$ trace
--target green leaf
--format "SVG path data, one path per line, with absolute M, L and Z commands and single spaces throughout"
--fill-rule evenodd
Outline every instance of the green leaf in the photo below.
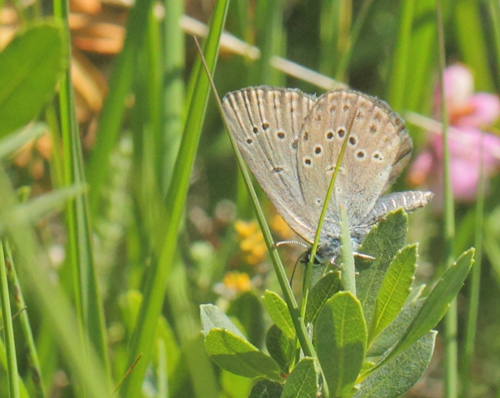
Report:
M 205 337 L 207 336 L 209 332 L 213 329 L 224 329 L 228 331 L 241 338 L 246 339 L 244 335 L 234 324 L 224 312 L 223 312 L 217 307 L 211 304 L 200 305 L 200 315 L 203 329 L 202 332 Z
M 306 324 L 310 323 L 314 323 L 325 302 L 336 293 L 341 290 L 340 271 L 330 271 L 319 280 L 310 291 L 309 296 L 305 317 Z
M 410 303 L 403 308 L 394 321 L 375 338 L 368 350 L 367 355 L 368 357 L 379 356 L 383 354 L 400 340 L 419 311 L 425 300 L 424 299 L 420 299 Z
M 437 332 L 433 331 L 427 333 L 416 342 L 377 370 L 362 382 L 360 387 L 353 398 L 376 398 L 380 397 L 389 398 L 396 398 L 407 392 L 419 379 L 429 364 L 434 349 L 434 345 Z
M 266 347 L 268 351 L 271 356 L 279 365 L 284 373 L 289 373 L 289 366 L 294 356 L 295 352 L 295 340 L 287 337 L 276 325 L 272 325 L 268 332 L 266 336 Z
M 223 329 L 211 329 L 205 339 L 205 344 L 206 350 L 211 359 L 222 368 L 228 371 L 241 376 L 252 378 L 262 377 L 273 380 L 281 380 L 280 373 L 280 369 L 277 364 L 272 358 L 260 351 L 242 337 Z
M 285 302 L 277 293 L 267 290 L 266 291 L 263 297 L 263 301 L 264 305 L 272 320 L 276 325 L 287 337 L 292 339 L 295 338 L 295 330 L 292 319 L 288 310 L 288 308 Z
M 245 292 L 231 302 L 230 306 L 227 311 L 227 315 L 238 319 L 246 332 L 248 336 L 249 341 L 253 344 L 260 347 L 262 345 L 265 331 L 264 327 L 263 310 L 260 298 L 256 296 L 254 292 Z
M 280 398 L 283 388 L 281 384 L 279 383 L 267 380 L 262 380 L 255 384 L 248 398 Z
M 44 105 L 54 94 L 55 87 L 59 77 L 67 65 L 66 60 L 66 50 L 63 44 L 62 27 L 54 23 L 45 23 L 30 27 L 15 37 L 0 55 L 0 121 L 0 137 L 23 126 L 36 117 Z
M 389 213 L 386 218 L 373 227 L 358 250 L 359 253 L 369 255 L 375 258 L 375 260 L 368 260 L 356 257 L 356 269 L 360 272 L 356 279 L 357 287 L 357 296 L 362 305 L 366 321 L 370 325 L 372 313 L 374 308 L 377 295 L 388 268 L 395 255 L 405 244 L 408 221 L 408 217 L 404 211 L 400 209 L 396 211 Z
M 347 394 L 353 386 L 363 365 L 366 349 L 367 330 L 360 301 L 348 292 L 339 292 L 326 302 L 318 317 L 315 328 L 316 348 L 323 372 L 330 391 L 331 396 L 342 396 Z
M 288 377 L 284 385 L 283 391 L 280 398 L 313 398 L 317 397 L 318 387 L 318 377 L 313 358 L 303 358 L 295 367 L 292 372 Z
M 370 345 L 374 338 L 392 322 L 400 312 L 410 293 L 416 267 L 417 251 L 417 245 L 415 244 L 406 247 L 398 252 L 391 263 L 385 276 L 377 296 L 374 314 L 370 327 L 368 345 Z
M 377 366 L 379 366 L 394 356 L 398 354 L 414 343 L 436 326 L 446 312 L 451 302 L 458 293 L 474 262 L 473 258 L 475 250 L 471 248 L 460 256 L 456 262 L 449 267 L 440 279 L 427 298 L 403 337 L 394 348 Z

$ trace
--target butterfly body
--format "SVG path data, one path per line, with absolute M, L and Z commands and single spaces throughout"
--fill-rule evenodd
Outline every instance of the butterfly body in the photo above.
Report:
M 370 96 L 351 90 L 330 91 L 318 97 L 303 93 L 296 89 L 284 89 L 260 86 L 247 88 L 229 93 L 223 98 L 223 108 L 228 125 L 247 164 L 264 191 L 286 222 L 309 243 L 313 242 L 326 195 L 344 140 L 348 140 L 325 216 L 317 256 L 320 262 L 332 261 L 340 252 L 340 205 L 346 209 L 353 250 L 357 249 L 370 229 L 390 211 L 400 208 L 411 211 L 423 206 L 432 198 L 432 192 L 398 192 L 382 196 L 399 175 L 408 162 L 412 151 L 412 143 L 403 121 L 385 102 Z

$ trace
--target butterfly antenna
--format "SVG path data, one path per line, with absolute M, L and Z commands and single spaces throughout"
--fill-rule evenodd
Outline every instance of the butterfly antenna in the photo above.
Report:
M 276 242 L 274 246 L 275 246 L 275 248 L 285 245 L 290 244 L 294 244 L 299 245 L 307 249 L 308 249 L 308 247 L 305 243 L 298 241 L 290 240 L 286 240 L 288 241 L 284 241 Z

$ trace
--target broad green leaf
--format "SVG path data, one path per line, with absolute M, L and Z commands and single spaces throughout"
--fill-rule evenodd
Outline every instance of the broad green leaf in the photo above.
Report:
M 223 329 L 213 329 L 206 335 L 205 342 L 206 350 L 211 359 L 222 368 L 228 371 L 241 376 L 252 378 L 262 377 L 273 380 L 281 380 L 280 375 L 280 369 L 276 362 L 270 357 L 259 350 L 243 338 Z
M 375 338 L 371 345 L 368 349 L 367 356 L 370 357 L 383 355 L 388 350 L 396 344 L 400 340 L 419 311 L 425 300 L 424 299 L 420 299 L 403 307 L 403 308 L 394 321 Z
M 318 377 L 313 358 L 303 358 L 295 367 L 292 372 L 288 377 L 284 385 L 283 391 L 280 398 L 316 398 L 318 390 Z
M 359 389 L 354 396 L 354 398 L 396 398 L 407 392 L 419 379 L 429 364 L 434 349 L 434 345 L 437 332 L 433 331 L 427 333 L 412 345 L 377 370 L 362 382 Z
M 309 296 L 305 317 L 306 324 L 310 323 L 314 323 L 325 302 L 336 293 L 341 290 L 340 271 L 330 271 L 319 280 L 310 291 Z
M 253 387 L 249 398 L 280 398 L 283 388 L 281 384 L 273 381 L 265 380 L 261 380 Z
M 267 290 L 266 291 L 263 297 L 263 301 L 264 305 L 272 320 L 281 331 L 289 338 L 295 338 L 295 329 L 287 306 L 285 302 L 277 293 Z
M 328 385 L 331 396 L 344 396 L 350 391 L 354 384 L 362 367 L 366 350 L 367 329 L 360 302 L 350 292 L 339 292 L 326 302 L 317 319 L 315 329 L 316 349 L 325 379 Z
M 436 326 L 446 312 L 451 302 L 458 293 L 474 262 L 473 258 L 475 250 L 471 248 L 460 256 L 457 261 L 448 268 L 424 302 L 420 310 L 402 338 L 393 349 L 377 366 L 379 366 L 384 363 L 389 359 L 398 354 L 414 343 Z
M 18 34 L 0 54 L 0 121 L 0 137 L 23 126 L 36 117 L 46 103 L 54 95 L 56 82 L 67 65 L 66 58 L 66 47 L 63 40 L 62 27 L 54 23 L 45 23 L 30 27 Z
M 200 305 L 200 315 L 203 328 L 202 332 L 205 338 L 212 329 L 224 329 L 228 331 L 241 338 L 247 340 L 243 333 L 239 330 L 229 318 L 228 316 L 217 307 L 211 304 Z
M 362 304 L 366 321 L 370 325 L 372 314 L 374 308 L 377 295 L 384 278 L 387 270 L 395 255 L 405 244 L 408 221 L 408 217 L 402 209 L 389 213 L 386 218 L 378 223 L 370 232 L 365 239 L 363 243 L 357 251 L 360 253 L 369 255 L 375 258 L 375 260 L 368 260 L 356 257 L 356 269 L 360 272 L 356 279 L 357 287 L 357 296 Z
M 276 325 L 272 325 L 268 332 L 266 336 L 266 347 L 268 351 L 271 356 L 279 365 L 284 373 L 289 373 L 289 366 L 294 356 L 295 350 L 295 340 L 287 337 Z
M 387 271 L 378 293 L 374 313 L 370 327 L 368 345 L 370 345 L 374 338 L 392 322 L 400 312 L 410 293 L 416 267 L 417 251 L 417 245 L 415 244 L 406 247 L 398 252 L 391 263 Z
M 243 377 L 224 370 L 222 370 L 219 378 L 221 387 L 221 391 L 230 391 L 232 397 L 248 397 L 252 388 L 253 384 L 253 380 L 248 378 Z M 176 396 L 181 398 L 186 396 L 186 394 L 180 394 Z M 168 396 L 173 397 L 174 395 L 170 394 L 170 390 Z M 160 397 L 158 393 L 158 398 Z M 167 395 L 165 393 L 165 398 Z
M 227 311 L 227 315 L 233 318 L 237 318 L 248 335 L 248 340 L 253 344 L 260 347 L 263 342 L 265 330 L 264 327 L 263 310 L 260 298 L 256 296 L 253 292 L 245 292 L 236 299 L 232 301 Z

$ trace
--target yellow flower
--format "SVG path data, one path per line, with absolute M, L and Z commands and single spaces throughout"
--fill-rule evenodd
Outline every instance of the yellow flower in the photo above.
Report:
M 235 223 L 235 228 L 239 236 L 239 245 L 248 264 L 253 265 L 257 265 L 265 260 L 267 253 L 267 247 L 266 245 L 258 224 L 255 220 L 247 222 L 238 219 Z
M 224 277 L 223 282 L 224 287 L 230 291 L 237 292 L 245 292 L 251 290 L 252 284 L 249 276 L 247 273 L 235 271 L 231 271 L 226 273 Z

